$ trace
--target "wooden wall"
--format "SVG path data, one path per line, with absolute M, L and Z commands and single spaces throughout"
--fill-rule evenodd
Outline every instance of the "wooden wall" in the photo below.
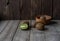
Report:
M 46 14 L 52 16 L 54 20 L 55 19 L 60 19 L 60 0 L 0 0 L 0 18 L 3 19 L 8 19 L 6 20 L 12 19 L 16 19 L 14 20 L 19 19 L 34 19 L 36 15 L 42 15 Z

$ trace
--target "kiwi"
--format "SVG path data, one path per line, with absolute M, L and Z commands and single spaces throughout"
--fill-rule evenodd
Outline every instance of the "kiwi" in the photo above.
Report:
M 40 23 L 36 23 L 35 28 L 36 26 L 36 29 L 40 30 L 44 30 L 44 24 Z
M 28 29 L 28 24 L 24 23 L 25 24 L 20 24 L 20 29 L 24 29 L 22 30 Z

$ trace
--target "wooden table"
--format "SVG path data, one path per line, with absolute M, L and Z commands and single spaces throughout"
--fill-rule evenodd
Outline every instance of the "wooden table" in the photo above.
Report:
M 45 31 L 41 31 L 36 29 L 32 27 L 31 30 L 27 30 L 25 31 L 20 29 L 19 26 L 18 26 L 21 21 L 19 20 L 7 20 L 3 21 L 0 21 L 0 41 L 60 41 L 60 20 L 51 20 L 54 21 L 54 22 L 55 23 L 51 24 L 45 26 L 46 30 Z M 30 23 L 30 25 L 33 25 L 34 24 L 34 20 L 31 20 Z

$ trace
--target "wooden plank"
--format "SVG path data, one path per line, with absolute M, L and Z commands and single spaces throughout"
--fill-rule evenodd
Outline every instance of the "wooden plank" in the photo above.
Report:
M 47 41 L 60 41 L 60 33 L 56 32 L 51 32 L 53 33 L 49 32 L 45 34 L 46 38 L 45 36 L 46 40 Z
M 13 25 L 14 26 L 12 26 L 10 31 L 6 37 L 8 37 L 4 39 L 6 40 L 3 41 L 12 41 L 13 38 L 16 30 L 18 26 L 19 22 L 18 19 L 16 22 L 15 20 Z
M 31 16 L 33 20 L 35 17 L 35 16 L 40 15 L 45 15 L 46 14 L 52 16 L 53 15 L 52 12 L 52 0 L 31 0 L 31 9 L 32 7 L 31 12 Z
M 3 12 L 6 4 L 5 0 L 0 0 L 0 14 L 1 20 L 5 18 L 2 18 L 6 16 L 3 14 Z
M 48 32 L 56 32 L 57 31 L 55 27 L 50 25 L 51 26 L 45 26 L 45 31 Z
M 24 31 L 20 30 L 20 29 L 19 27 L 14 37 L 13 41 L 29 41 L 29 31 Z
M 60 40 L 59 37 L 60 39 L 60 34 L 57 30 L 57 29 L 53 27 L 57 24 L 52 24 L 54 25 L 49 25 L 45 27 L 49 29 L 45 31 L 40 31 L 34 28 L 31 29 L 31 32 L 29 38 L 30 36 L 30 41 L 59 41 Z M 25 34 L 22 35 L 20 34 L 25 32 L 26 31 L 19 31 L 22 29 L 18 29 L 20 30 L 17 30 L 17 32 L 13 40 L 16 41 L 25 41 L 23 40 L 29 41 L 27 40 L 25 39 L 27 38 L 23 38 L 26 36 Z M 19 34 L 17 34 L 18 32 Z M 20 38 L 21 36 L 22 38 Z M 58 21 L 57 20 L 57 22 L 58 22 Z M 20 32 L 22 33 L 19 33 Z M 57 37 L 57 38 L 56 39 L 56 37 Z M 19 40 L 19 39 L 20 39 L 21 40 Z M 25 36 L 24 36 L 24 35 L 25 35 Z
M 19 21 L 15 21 L 11 20 L 4 30 L 0 35 L 0 41 L 11 41 L 15 32 L 16 29 L 18 25 Z
M 42 13 L 41 7 L 42 9 L 41 2 L 42 4 L 41 0 L 31 0 L 31 18 L 34 19 L 36 19 L 34 18 L 38 15 L 41 15 Z
M 31 19 L 31 0 L 21 0 L 20 11 L 21 11 L 20 14 L 20 18 L 23 20 Z
M 11 19 L 16 19 L 14 20 L 19 19 L 20 19 L 20 13 L 19 9 L 20 11 L 19 4 L 19 0 L 9 0 L 9 11 L 10 15 L 9 13 Z
M 13 39 L 13 41 L 29 41 L 29 36 L 30 38 L 29 34 L 30 36 L 30 30 L 21 30 L 18 26 L 18 29 Z
M 53 18 L 56 19 L 60 19 L 60 0 L 53 0 Z
M 52 24 L 48 25 L 45 26 L 46 29 L 47 27 L 47 31 L 58 32 L 60 32 L 60 20 L 51 20 L 53 21 Z
M 47 32 L 56 32 L 57 30 L 55 26 L 59 25 L 58 24 L 57 25 L 58 21 L 52 20 L 51 21 L 49 25 L 45 25 L 45 27 Z
M 60 20 L 54 20 L 56 23 L 52 26 L 58 31 L 56 32 L 60 32 Z
M 34 28 L 32 29 L 32 31 L 31 30 L 30 41 L 51 41 L 50 39 L 52 39 L 52 38 L 50 38 L 50 36 L 52 37 L 55 37 L 55 38 L 58 37 L 56 40 L 57 41 L 57 39 L 59 39 L 59 37 L 58 36 L 60 36 L 59 34 L 58 36 L 55 36 L 55 34 L 58 34 L 59 33 L 60 34 L 59 32 L 57 32 L 57 30 L 54 25 L 57 25 L 57 24 L 51 24 L 51 25 L 47 25 L 45 26 L 45 31 L 40 31 Z M 34 20 L 32 20 L 31 25 L 32 25 L 32 28 L 35 22 Z M 49 35 L 49 34 L 54 34 L 54 35 Z M 49 37 L 47 35 L 49 35 Z M 56 21 L 55 21 L 56 22 Z M 50 38 L 50 39 L 49 39 Z
M 0 21 L 0 33 L 4 30 L 8 23 L 8 21 Z
M 43 16 L 45 14 L 52 16 L 53 15 L 52 12 L 52 0 L 42 0 L 42 12 Z
M 37 30 L 33 28 L 33 30 L 31 31 L 31 35 L 30 35 L 30 41 L 60 41 L 59 37 L 60 38 L 60 31 L 59 30 L 60 29 L 59 26 L 60 25 L 60 21 L 59 20 L 52 20 L 53 22 L 57 22 L 49 25 L 46 25 L 45 28 L 47 28 L 47 30 L 44 31 L 44 32 Z M 34 20 L 32 20 L 32 26 L 34 24 L 35 21 Z M 40 35 L 42 35 L 40 36 Z M 57 28 L 58 28 L 58 29 Z M 41 33 L 42 33 L 42 34 Z M 40 40 L 39 40 L 40 39 Z
M 60 26 L 60 21 L 58 20 L 52 20 L 57 23 L 50 25 L 50 27 L 53 26 L 51 27 L 55 27 L 50 30 L 52 31 L 47 31 L 49 30 L 45 31 L 45 35 L 46 41 L 60 41 L 60 30 L 59 32 L 60 29 L 59 24 Z M 49 29 L 50 29 L 50 28 L 49 27 Z M 53 31 L 54 30 L 56 31 Z
M 3 20 L 7 19 L 8 21 L 9 17 L 9 7 L 7 3 L 8 3 L 8 0 L 5 0 L 5 4 L 3 12 Z
M 6 4 L 6 1 L 4 0 L 0 0 L 0 12 L 2 12 L 3 11 Z
M 10 21 L 9 23 L 4 30 L 0 35 L 0 41 L 2 41 L 7 35 L 11 26 L 13 22 L 14 21 Z
M 6 5 L 3 12 L 4 18 L 3 16 L 4 19 L 2 20 L 6 19 L 4 20 L 8 19 L 6 20 L 10 19 L 9 7 L 10 6 Z
M 30 37 L 30 41 L 45 41 L 45 38 L 44 31 L 41 31 L 33 28 L 31 31 Z

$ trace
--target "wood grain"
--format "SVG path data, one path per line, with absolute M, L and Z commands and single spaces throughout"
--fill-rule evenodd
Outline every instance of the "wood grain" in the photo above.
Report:
M 42 3 L 41 0 L 31 0 L 31 15 L 32 19 L 36 19 L 34 18 L 38 15 L 41 15 L 42 14 L 41 9 L 42 8 L 41 3 Z
M 52 0 L 42 0 L 42 12 L 43 16 L 45 14 L 52 16 L 53 12 L 52 14 Z
M 1 20 L 4 19 L 5 15 L 3 13 L 6 3 L 6 1 L 4 0 L 0 0 L 0 16 Z
M 11 19 L 16 19 L 14 20 L 19 19 L 20 19 L 20 15 L 19 6 L 19 0 L 10 0 L 9 3 L 10 1 L 9 8 L 9 12 L 11 16 Z
M 38 15 L 45 15 L 46 14 L 51 16 L 55 19 L 60 19 L 60 13 L 59 15 L 60 11 L 59 13 L 60 9 L 60 5 L 58 4 L 60 4 L 60 0 L 0 0 L 0 19 L 3 20 L 9 20 L 13 19 L 14 20 L 19 20 L 17 19 L 21 20 L 19 19 L 23 20 L 32 19 L 36 19 L 34 18 Z
M 22 20 L 26 19 L 27 20 L 27 19 L 31 19 L 31 12 L 30 12 L 31 11 L 31 0 L 21 0 L 21 5 L 20 5 L 21 7 L 20 7 L 20 11 L 21 11 L 20 16 Z M 21 5 L 22 5 L 22 6 Z
M 17 20 L 9 20 L 5 21 L 0 21 L 0 28 L 6 26 L 5 27 L 5 30 L 4 28 L 3 32 L 0 33 L 0 41 L 60 41 L 60 25 L 59 27 L 60 23 L 60 20 L 51 20 L 55 22 L 54 24 L 50 24 L 45 26 L 45 28 L 49 28 L 47 30 L 43 31 L 38 30 L 35 28 L 31 27 L 31 29 L 29 30 L 21 30 L 19 26 L 19 25 L 22 20 L 21 21 Z M 31 22 L 31 21 L 29 21 L 31 24 L 31 25 L 33 25 L 35 21 L 33 19 L 32 22 L 32 24 Z M 7 25 L 7 23 L 8 23 L 8 24 Z M 2 29 L 0 29 L 0 30 L 1 30 Z
M 4 30 L 0 35 L 0 41 L 12 41 L 14 35 L 19 22 L 18 20 L 13 21 L 12 19 L 8 24 Z
M 60 39 L 60 33 L 56 32 L 49 32 L 45 34 L 46 38 L 45 36 L 46 40 L 47 41 L 60 41 L 59 37 Z
M 30 41 L 45 41 L 45 38 L 44 31 L 40 31 L 35 29 L 32 29 L 31 32 L 30 37 Z
M 3 31 L 7 25 L 9 21 L 0 21 L 0 33 L 3 32 Z
M 13 39 L 13 41 L 29 41 L 30 34 L 30 30 L 21 30 L 19 26 L 18 27 L 18 28 L 15 35 Z M 20 20 L 20 22 L 21 22 L 21 21 Z
M 53 0 L 53 18 L 56 19 L 60 19 L 60 0 Z

